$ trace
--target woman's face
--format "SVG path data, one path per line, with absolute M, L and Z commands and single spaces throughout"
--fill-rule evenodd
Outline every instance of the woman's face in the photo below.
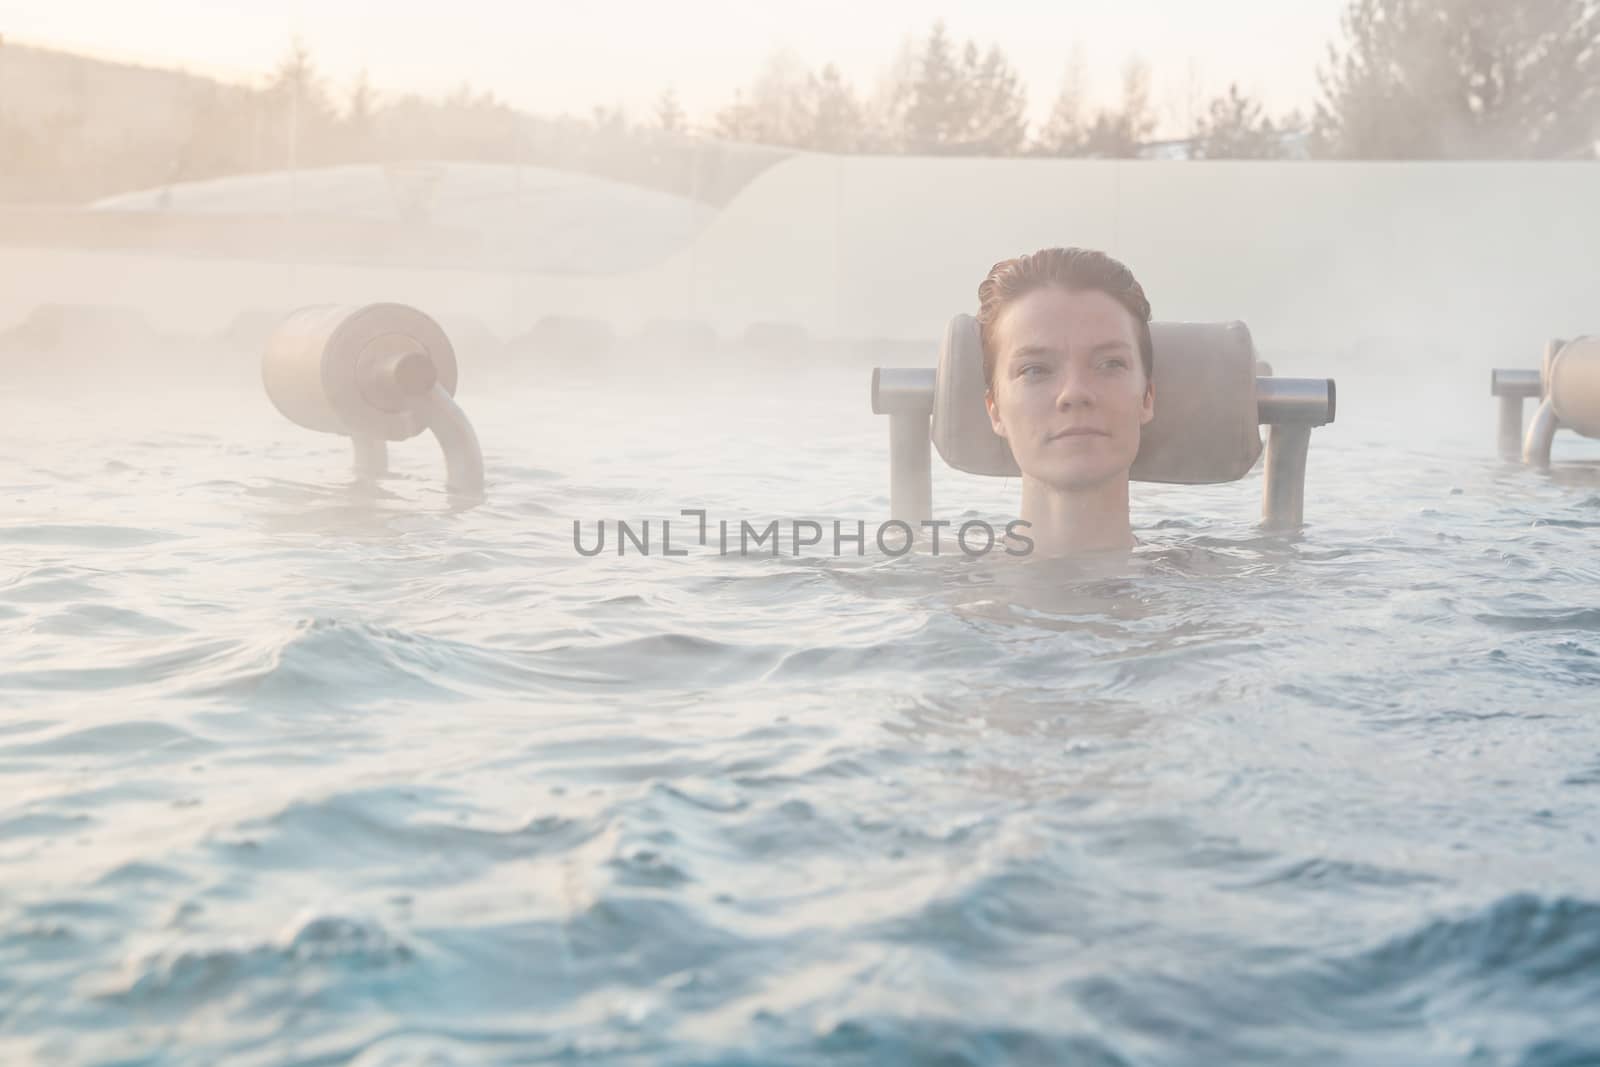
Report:
M 1097 290 L 1073 291 L 1053 285 L 1032 290 L 1003 309 L 995 324 L 996 367 L 987 405 L 994 431 L 1006 439 L 1023 474 L 1058 490 L 1086 490 L 1127 475 L 1139 448 L 1141 427 L 1153 417 L 1153 388 L 1143 374 L 1134 317 L 1110 296 Z

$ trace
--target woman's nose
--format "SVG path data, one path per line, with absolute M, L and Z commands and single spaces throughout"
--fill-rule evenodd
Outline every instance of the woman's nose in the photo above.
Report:
M 1090 381 L 1085 373 L 1068 368 L 1063 374 L 1062 383 L 1057 399 L 1057 404 L 1060 408 L 1093 403 L 1094 396 Z

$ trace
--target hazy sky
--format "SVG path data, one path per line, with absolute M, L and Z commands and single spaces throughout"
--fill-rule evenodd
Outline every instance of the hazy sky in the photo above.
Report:
M 1153 101 L 1167 126 L 1185 124 L 1195 88 L 1212 95 L 1234 80 L 1278 111 L 1309 104 L 1316 91 L 1316 70 L 1347 0 L 1065 0 L 1053 4 L 997 6 L 990 0 L 952 0 L 938 5 L 897 0 L 812 0 L 808 3 L 723 0 L 579 4 L 573 0 L 274 0 L 268 3 L 239 0 L 0 0 L 0 32 L 22 42 L 69 47 L 117 58 L 247 80 L 259 78 L 281 57 L 295 33 L 303 37 L 336 91 L 342 92 L 363 68 L 379 91 L 447 92 L 465 83 L 532 111 L 586 113 L 593 105 L 620 105 L 642 118 L 666 86 L 673 87 L 692 122 L 703 121 L 753 79 L 771 54 L 785 48 L 808 67 L 835 61 L 860 91 L 873 88 L 909 34 L 922 34 L 940 16 L 955 36 L 1001 45 L 1024 77 L 1036 118 L 1049 109 L 1074 44 L 1082 43 L 1094 94 L 1113 100 L 1124 61 L 1136 53 L 1154 68 Z

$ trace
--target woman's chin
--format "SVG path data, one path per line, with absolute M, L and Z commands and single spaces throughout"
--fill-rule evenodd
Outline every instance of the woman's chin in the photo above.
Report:
M 1083 465 L 1059 465 L 1042 470 L 1034 479 L 1051 491 L 1064 494 L 1081 493 L 1101 488 L 1119 478 L 1125 481 L 1127 474 L 1125 469 Z

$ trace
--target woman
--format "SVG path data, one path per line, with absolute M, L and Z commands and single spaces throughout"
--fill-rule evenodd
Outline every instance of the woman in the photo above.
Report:
M 979 314 L 987 388 L 986 404 L 994 431 L 1006 439 L 1023 477 L 1021 518 L 1030 524 L 1035 554 L 1062 555 L 1131 548 L 1136 544 L 1129 519 L 1128 474 L 1139 448 L 1141 428 L 1154 416 L 1149 301 L 1126 266 L 1101 252 L 1072 248 L 1050 248 L 995 264 L 979 288 Z

